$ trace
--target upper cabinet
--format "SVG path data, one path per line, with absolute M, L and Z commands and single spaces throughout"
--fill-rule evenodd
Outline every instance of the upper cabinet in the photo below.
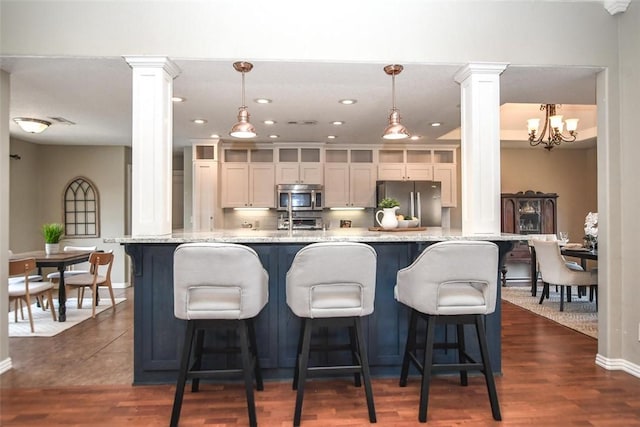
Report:
M 221 176 L 221 195 L 223 208 L 250 207 L 275 208 L 275 171 L 273 161 L 273 148 L 223 148 L 223 160 Z
M 364 149 L 348 148 L 342 149 L 327 148 L 325 152 L 325 179 L 324 190 L 326 207 L 375 207 L 375 193 L 376 171 L 374 160 L 374 149 Z
M 457 178 L 456 147 L 415 147 L 381 148 L 378 152 L 378 180 L 407 181 L 436 181 L 441 182 L 441 199 L 443 207 L 457 207 Z
M 192 154 L 193 152 L 192 203 L 193 229 L 203 231 L 210 231 L 219 226 L 222 222 L 222 216 L 219 207 L 218 172 L 218 143 L 198 143 L 193 145 Z
M 275 184 L 323 184 L 323 172 L 322 151 L 322 147 L 276 147 Z

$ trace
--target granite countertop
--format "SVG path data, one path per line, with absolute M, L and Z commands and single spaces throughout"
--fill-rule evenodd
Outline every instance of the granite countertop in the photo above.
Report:
M 461 230 L 447 229 L 436 227 L 430 227 L 423 231 L 402 231 L 392 232 L 370 231 L 366 228 L 346 228 L 325 230 L 295 230 L 291 232 L 283 230 L 228 229 L 208 232 L 202 231 L 176 230 L 169 235 L 161 236 L 140 236 L 108 237 L 104 239 L 104 243 L 118 243 L 122 244 L 135 243 L 147 243 L 151 244 L 172 243 L 205 242 L 250 243 L 308 243 L 330 241 L 344 241 L 377 243 L 392 242 L 409 242 L 459 240 L 521 241 L 527 238 L 521 235 L 513 234 L 482 234 L 464 235 Z

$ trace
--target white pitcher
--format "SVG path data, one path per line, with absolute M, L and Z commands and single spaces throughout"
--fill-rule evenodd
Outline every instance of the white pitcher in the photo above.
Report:
M 400 208 L 396 206 L 392 208 L 384 208 L 376 212 L 376 220 L 380 227 L 384 229 L 392 229 L 398 227 L 398 221 L 396 217 L 396 211 Z M 380 218 L 380 214 L 383 214 L 382 221 Z

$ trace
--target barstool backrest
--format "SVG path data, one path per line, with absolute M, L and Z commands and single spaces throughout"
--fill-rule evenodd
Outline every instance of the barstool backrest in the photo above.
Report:
M 488 314 L 494 312 L 497 295 L 498 265 L 498 247 L 494 243 L 481 241 L 447 241 L 436 243 L 426 248 L 411 265 L 398 271 L 395 295 L 397 300 L 423 313 L 435 315 L 466 314 Z
M 374 306 L 376 275 L 376 251 L 370 246 L 362 243 L 350 242 L 324 242 L 311 244 L 302 248 L 296 255 L 286 277 L 286 302 L 296 316 L 309 318 L 365 316 L 373 312 Z
M 268 301 L 268 274 L 264 269 L 256 252 L 247 246 L 228 243 L 190 243 L 179 245 L 174 252 L 174 313 L 177 318 L 186 320 L 203 319 L 248 319 L 256 316 Z

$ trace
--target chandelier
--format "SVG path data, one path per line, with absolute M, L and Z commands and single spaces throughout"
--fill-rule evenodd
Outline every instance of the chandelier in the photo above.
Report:
M 556 109 L 562 106 L 558 104 L 542 104 L 539 111 L 545 111 L 545 120 L 542 132 L 538 134 L 540 119 L 534 118 L 527 121 L 528 132 L 529 136 L 529 142 L 531 146 L 535 146 L 543 144 L 545 149 L 551 151 L 556 145 L 560 145 L 563 142 L 575 142 L 577 135 L 577 130 L 578 118 L 567 119 L 563 122 L 563 115 L 556 115 Z M 563 129 L 566 123 L 566 129 L 569 134 L 568 136 L 563 134 Z

